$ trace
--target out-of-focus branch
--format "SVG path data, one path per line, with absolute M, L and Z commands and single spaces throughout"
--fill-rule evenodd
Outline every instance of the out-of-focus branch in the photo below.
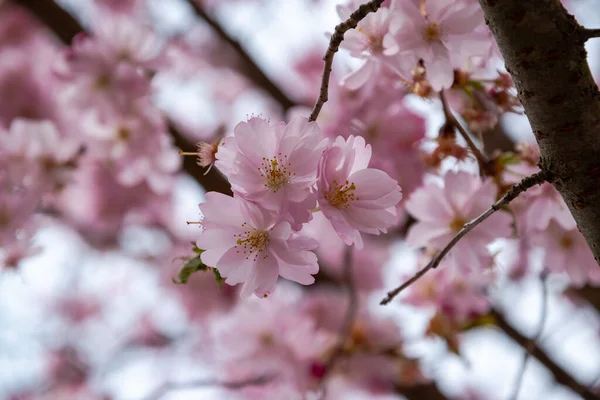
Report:
M 542 299 L 542 304 L 538 329 L 535 335 L 530 342 L 530 346 L 534 346 L 542 334 L 547 316 L 548 300 L 548 292 L 545 274 L 540 277 L 542 291 L 541 295 Z M 515 383 L 512 396 L 509 397 L 509 400 L 517 400 L 525 373 L 530 353 L 529 348 L 525 348 L 525 351 L 520 369 L 517 373 L 517 377 Z
M 15 3 L 26 9 L 30 12 L 57 36 L 65 44 L 70 44 L 74 36 L 79 33 L 84 31 L 83 27 L 79 23 L 79 22 L 54 1 L 50 0 L 11 0 Z
M 369 13 L 377 11 L 385 0 L 372 0 L 360 6 L 357 10 L 353 12 L 347 20 L 339 24 L 335 27 L 335 31 L 330 38 L 330 42 L 323 59 L 325 62 L 319 96 L 309 117 L 310 122 L 316 120 L 323 106 L 328 100 L 328 93 L 330 76 L 332 69 L 333 58 L 338 50 L 341 43 L 343 41 L 345 32 L 356 27 L 360 21 L 366 17 Z
M 343 280 L 347 290 L 349 299 L 347 309 L 340 330 L 340 338 L 337 344 L 327 362 L 325 367 L 326 375 L 330 372 L 343 354 L 345 343 L 351 335 L 354 323 L 358 310 L 358 295 L 354 284 L 353 275 L 353 261 L 352 257 L 353 247 L 348 246 L 344 249 L 343 266 Z M 326 376 L 324 376 L 321 382 L 321 399 L 326 399 Z
M 479 165 L 480 172 L 485 175 L 490 175 L 490 163 L 486 156 L 476 145 L 465 128 L 455 117 L 447 101 L 444 89 L 439 94 L 442 105 L 445 118 L 447 124 L 451 124 L 454 128 L 458 130 L 461 135 L 466 142 L 469 148 L 474 155 Z
M 70 45 L 75 35 L 84 31 L 83 27 L 79 24 L 75 18 L 52 0 L 13 0 L 14 3 L 19 5 L 28 10 L 60 39 L 65 45 Z M 214 169 L 205 176 L 200 169 L 193 158 L 185 157 L 183 169 L 208 191 L 217 191 L 226 194 L 231 194 L 231 189 L 229 184 L 225 178 Z M 195 145 L 176 129 L 173 123 L 169 121 L 169 132 L 173 138 L 176 145 L 184 151 L 195 151 Z
M 569 388 L 586 400 L 600 400 L 600 395 L 594 393 L 581 384 L 566 371 L 558 365 L 532 340 L 524 336 L 507 322 L 503 315 L 499 310 L 492 309 L 491 313 L 495 320 L 496 326 L 500 329 L 530 354 L 543 364 L 552 374 L 558 383 Z
M 420 270 L 411 278 L 395 289 L 387 293 L 387 295 L 380 303 L 382 306 L 388 304 L 392 299 L 427 273 L 429 270 L 437 268 L 441 261 L 460 240 L 469 232 L 478 225 L 484 221 L 497 211 L 508 204 L 522 193 L 534 186 L 547 181 L 548 177 L 548 173 L 544 170 L 525 178 L 518 183 L 513 185 L 503 197 L 495 203 L 486 211 L 478 217 L 464 225 L 463 227 L 456 235 L 424 268 Z
M 240 43 L 228 34 L 219 22 L 215 19 L 199 4 L 197 0 L 187 0 L 194 10 L 198 17 L 211 27 L 218 37 L 232 47 L 240 58 L 245 67 L 239 70 L 251 81 L 258 87 L 269 93 L 272 98 L 280 104 L 285 112 L 296 105 L 294 101 L 288 97 L 278 85 L 272 81 L 256 63 Z

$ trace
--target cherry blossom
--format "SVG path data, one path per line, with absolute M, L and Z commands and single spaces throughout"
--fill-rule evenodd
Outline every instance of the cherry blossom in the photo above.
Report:
M 319 165 L 318 192 L 319 205 L 323 213 L 331 222 L 340 238 L 348 245 L 355 245 L 358 250 L 364 247 L 360 232 L 373 234 L 386 233 L 387 229 L 396 223 L 396 205 L 402 198 L 401 190 L 396 181 L 391 178 L 384 171 L 367 168 L 369 162 L 371 158 L 371 147 L 367 145 L 362 137 L 351 136 L 346 140 L 339 136 L 331 147 L 325 151 Z
M 394 19 L 390 24 L 390 33 L 384 38 L 385 55 L 399 55 L 412 60 L 412 66 L 416 65 L 419 60 L 423 60 L 427 73 L 427 78 L 435 92 L 450 87 L 453 82 L 453 67 L 462 65 L 470 56 L 479 55 L 489 47 L 489 41 L 472 33 L 477 27 L 483 24 L 483 16 L 479 4 L 447 0 L 426 0 L 423 12 L 415 1 L 396 1 L 393 6 L 397 11 Z
M 298 230 L 302 223 L 306 222 L 311 216 L 305 211 L 314 207 L 315 198 L 312 189 L 316 181 L 316 177 L 318 161 L 326 145 L 326 141 L 321 135 L 317 124 L 304 118 L 294 118 L 286 125 L 282 123 L 272 124 L 260 118 L 252 118 L 247 122 L 238 124 L 234 131 L 234 136 L 226 138 L 220 144 L 215 165 L 227 176 L 235 193 L 247 199 L 258 203 L 264 208 L 284 214 L 289 213 L 293 227 Z
M 587 245 L 583 236 L 576 228 L 572 229 L 565 229 L 556 220 L 551 220 L 546 228 L 533 237 L 533 242 L 545 249 L 544 267 L 550 271 L 560 273 L 565 271 L 568 275 L 572 284 L 577 287 L 581 287 L 588 283 L 596 285 L 600 284 L 600 271 L 591 251 Z
M 203 263 L 218 269 L 222 276 L 227 278 L 226 283 L 233 285 L 244 282 L 241 297 L 247 297 L 253 293 L 263 298 L 273 292 L 278 276 L 306 285 L 314 282 L 312 275 L 318 271 L 317 259 L 312 251 L 319 245 L 312 239 L 293 233 L 290 224 L 285 221 L 278 221 L 276 215 L 260 208 L 258 205 L 245 201 L 238 197 L 233 198 L 217 193 L 207 193 L 205 203 L 200 204 L 200 209 L 203 215 L 202 224 L 203 230 L 197 242 L 198 247 L 206 251 L 201 256 Z
M 491 178 L 483 182 L 478 176 L 464 171 L 450 171 L 445 174 L 443 186 L 434 183 L 430 183 L 415 191 L 406 202 L 406 209 L 418 222 L 410 228 L 406 239 L 408 244 L 412 246 L 429 247 L 440 251 L 460 230 L 466 223 L 477 217 L 485 211 L 496 201 L 497 189 Z M 510 215 L 504 212 L 498 212 L 476 227 L 460 241 L 450 253 L 450 258 L 454 259 L 455 265 L 463 271 L 477 270 L 489 256 L 486 246 L 495 239 L 508 236 L 512 233 Z

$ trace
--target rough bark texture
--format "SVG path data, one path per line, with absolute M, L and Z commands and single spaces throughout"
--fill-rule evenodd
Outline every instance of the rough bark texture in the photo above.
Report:
M 550 172 L 552 183 L 558 190 L 566 202 L 597 261 L 600 260 L 600 95 L 587 64 L 582 29 L 572 15 L 568 14 L 558 0 L 480 0 L 488 24 L 505 59 L 506 67 L 512 77 L 540 148 L 542 156 L 540 166 Z

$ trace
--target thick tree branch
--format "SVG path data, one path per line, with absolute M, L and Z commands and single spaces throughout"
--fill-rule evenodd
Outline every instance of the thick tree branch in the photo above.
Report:
M 338 50 L 340 45 L 344 38 L 344 35 L 348 30 L 356 28 L 359 22 L 366 17 L 369 13 L 377 11 L 385 0 L 373 0 L 361 5 L 357 10 L 353 12 L 347 20 L 339 24 L 335 27 L 335 31 L 330 38 L 330 42 L 323 59 L 325 62 L 322 78 L 319 96 L 309 117 L 310 122 L 316 120 L 323 106 L 328 100 L 328 93 L 330 76 L 332 69 L 333 58 Z
M 502 313 L 497 310 L 492 309 L 491 313 L 495 320 L 496 326 L 499 328 L 518 344 L 524 348 L 530 354 L 543 364 L 552 374 L 558 383 L 569 388 L 586 400 L 600 400 L 600 395 L 594 393 L 574 379 L 570 374 L 557 364 L 536 344 L 531 340 L 524 336 L 509 324 Z
M 596 38 L 600 37 L 600 28 L 593 29 L 583 28 L 582 27 L 581 33 L 585 40 L 588 40 L 592 38 Z
M 387 293 L 387 295 L 379 304 L 386 305 L 395 297 L 408 287 L 418 280 L 430 270 L 437 268 L 442 260 L 461 239 L 474 228 L 503 207 L 507 205 L 521 194 L 530 188 L 546 181 L 549 177 L 547 172 L 543 170 L 525 178 L 520 182 L 513 185 L 503 197 L 495 203 L 486 211 L 478 217 L 464 225 L 460 231 L 454 237 L 440 252 L 436 254 L 428 264 L 424 268 L 420 270 L 411 278 L 395 289 Z
M 586 60 L 586 52 L 584 48 L 585 36 L 581 34 L 582 29 L 572 15 L 568 14 L 560 2 L 555 0 L 524 1 L 518 0 L 480 0 L 486 20 L 492 31 L 505 60 L 506 67 L 512 78 L 541 150 L 541 167 L 553 175 L 553 183 L 567 204 L 597 261 L 600 259 L 600 96 Z
M 77 33 L 85 32 L 83 28 L 74 17 L 53 1 L 49 0 L 13 0 L 13 2 L 27 9 L 59 38 L 64 44 L 69 45 Z M 188 157 L 184 157 L 183 169 L 208 191 L 217 191 L 226 194 L 231 194 L 231 189 L 229 183 L 220 173 L 213 169 L 205 176 L 196 163 L 195 159 Z M 169 132 L 173 138 L 176 146 L 185 151 L 194 151 L 196 146 L 177 130 L 172 122 L 168 121 Z
M 241 44 L 227 33 L 218 21 L 211 16 L 207 12 L 196 0 L 187 0 L 199 18 L 212 28 L 219 38 L 231 46 L 240 58 L 244 65 L 241 71 L 251 81 L 258 87 L 264 90 L 270 94 L 272 98 L 280 104 L 285 112 L 297 104 L 285 94 L 281 88 L 268 77 L 247 52 Z

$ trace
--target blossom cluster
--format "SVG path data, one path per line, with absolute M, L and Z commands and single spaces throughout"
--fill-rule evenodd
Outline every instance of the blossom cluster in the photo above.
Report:
M 242 297 L 253 293 L 262 298 L 273 292 L 278 276 L 306 285 L 314 282 L 313 274 L 318 272 L 317 258 L 313 251 L 318 247 L 318 242 L 302 233 L 303 226 L 311 220 L 314 212 L 320 212 L 331 224 L 344 243 L 360 249 L 364 246 L 361 233 L 380 234 L 396 223 L 396 206 L 402 197 L 401 190 L 396 181 L 383 171 L 367 167 L 371 158 L 371 148 L 362 137 L 337 138 L 333 143 L 324 138 L 316 122 L 300 117 L 294 118 L 288 123 L 274 123 L 255 117 L 237 125 L 233 136 L 223 139 L 217 148 L 215 166 L 228 177 L 234 193 L 233 197 L 218 193 L 207 193 L 205 203 L 200 204 L 203 231 L 197 242 L 198 247 L 204 250 L 201 257 L 204 263 L 218 269 L 228 284 L 244 283 Z
M 424 66 L 430 86 L 435 92 L 451 87 L 454 81 L 454 68 L 460 68 L 476 57 L 489 57 L 493 45 L 488 31 L 483 22 L 483 14 L 478 3 L 470 0 L 398 1 L 394 0 L 389 7 L 382 8 L 375 14 L 367 16 L 361 23 L 359 29 L 348 32 L 341 47 L 349 50 L 351 55 L 364 60 L 362 66 L 343 79 L 343 84 L 352 89 L 356 89 L 371 81 L 382 70 L 392 71 L 400 79 L 412 81 L 413 70 L 419 65 Z M 343 21 L 361 4 L 361 0 L 354 0 L 347 4 L 338 6 L 338 14 Z

